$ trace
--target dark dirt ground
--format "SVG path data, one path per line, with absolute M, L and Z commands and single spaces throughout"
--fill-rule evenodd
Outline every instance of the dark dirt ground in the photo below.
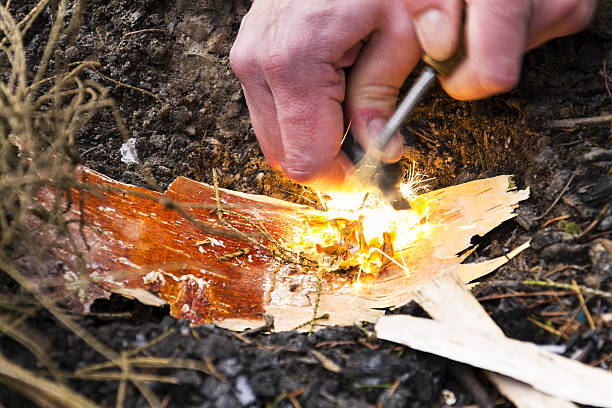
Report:
M 575 296 L 521 296 L 527 292 L 556 289 L 522 286 L 521 279 L 549 279 L 612 292 L 612 209 L 603 207 L 612 201 L 612 130 L 609 122 L 585 127 L 553 128 L 546 125 L 551 120 L 612 114 L 612 94 L 605 83 L 612 87 L 612 2 L 603 0 L 595 22 L 583 33 L 549 43 L 525 56 L 523 77 L 516 91 L 479 102 L 457 102 L 438 90 L 426 99 L 403 129 L 419 171 L 433 177 L 432 189 L 499 174 L 515 174 L 518 187 L 531 187 L 531 198 L 520 206 L 518 218 L 473 241 L 480 245 L 474 257 L 497 257 L 530 238 L 533 246 L 494 274 L 473 291 L 509 337 L 555 346 L 566 356 L 609 370 L 612 366 L 611 298 L 586 296 L 587 305 L 596 322 L 591 330 Z M 227 64 L 229 49 L 249 2 L 245 0 L 154 1 L 144 0 L 90 1 L 75 45 L 63 50 L 68 61 L 95 60 L 101 63 L 100 71 L 112 79 L 150 91 L 155 97 L 107 82 L 90 70 L 90 77 L 109 86 L 136 144 L 139 157 L 163 187 L 180 175 L 211 183 L 211 168 L 220 169 L 222 187 L 309 203 L 309 193 L 299 186 L 289 183 L 268 168 L 255 140 L 239 84 Z M 247 343 L 228 331 L 209 326 L 192 328 L 167 316 L 167 310 L 152 309 L 118 297 L 96 303 L 94 316 L 79 317 L 79 323 L 115 350 L 137 347 L 173 328 L 176 332 L 147 350 L 149 355 L 210 360 L 221 374 L 220 378 L 187 370 L 157 370 L 179 378 L 180 385 L 152 384 L 154 392 L 171 407 L 303 406 L 308 407 L 443 407 L 443 390 L 451 390 L 457 398 L 456 407 L 473 403 L 472 397 L 454 378 L 445 359 L 370 338 L 358 327 L 326 329 L 311 336 L 293 333 L 249 334 Z M 104 112 L 79 135 L 78 142 L 84 164 L 122 181 L 144 186 L 144 180 L 135 166 L 121 163 L 119 149 L 123 141 L 109 112 Z M 47 337 L 51 357 L 67 372 L 103 359 L 42 311 L 28 321 Z M 72 387 L 103 406 L 114 406 L 118 382 L 70 380 Z M 13 361 L 35 369 L 35 358 L 7 337 L 0 337 L 0 350 Z M 46 12 L 28 36 L 31 53 L 41 47 L 53 13 Z M 30 402 L 0 385 L 0 403 L 6 407 L 32 406 Z M 341 367 L 339 374 L 325 369 L 310 351 L 316 349 Z M 129 388 L 125 407 L 147 406 L 141 395 Z M 533 325 L 530 317 L 561 331 L 562 337 Z M 569 187 L 551 211 L 542 216 L 572 177 Z M 501 406 L 512 406 L 490 386 L 486 386 Z M 33 1 L 12 6 L 26 13 Z M 2 276 L 0 288 L 9 289 L 13 284 Z M 399 311 L 420 313 L 415 306 L 409 305 Z M 594 219 L 599 222 L 584 234 Z

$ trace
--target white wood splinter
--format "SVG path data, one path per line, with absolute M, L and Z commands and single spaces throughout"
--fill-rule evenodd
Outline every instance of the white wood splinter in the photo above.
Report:
M 575 407 L 570 401 L 602 407 L 612 407 L 612 374 L 544 350 L 531 343 L 523 342 L 507 338 L 474 297 L 454 275 L 448 273 L 436 277 L 414 291 L 415 301 L 421 305 L 434 320 L 404 315 L 383 316 L 376 325 L 376 332 L 379 338 L 403 344 L 415 349 L 431 353 L 487 370 L 488 377 L 518 408 Z

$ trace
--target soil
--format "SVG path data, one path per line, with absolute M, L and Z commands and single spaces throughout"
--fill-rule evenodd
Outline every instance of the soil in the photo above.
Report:
M 612 346 L 610 297 L 586 296 L 586 304 L 597 325 L 592 330 L 576 296 L 515 296 L 511 294 L 555 289 L 521 285 L 524 279 L 550 279 L 558 283 L 576 283 L 610 293 L 612 289 L 612 208 L 606 206 L 612 196 L 612 130 L 609 122 L 574 128 L 549 127 L 551 120 L 612 114 L 612 3 L 602 0 L 595 22 L 584 32 L 546 44 L 526 55 L 521 82 L 513 92 L 476 102 L 457 102 L 438 90 L 433 91 L 402 130 L 419 171 L 432 177 L 432 189 L 500 174 L 515 174 L 517 186 L 531 188 L 531 198 L 518 209 L 519 216 L 485 236 L 473 239 L 479 246 L 472 258 L 495 258 L 531 238 L 533 246 L 473 289 L 489 313 L 509 337 L 549 345 L 566 356 L 610 370 Z M 240 87 L 228 64 L 228 54 L 241 20 L 251 4 L 246 0 L 155 1 L 151 0 L 90 0 L 75 43 L 62 50 L 67 61 L 99 60 L 102 74 L 131 87 L 117 85 L 88 70 L 89 77 L 109 86 L 136 146 L 139 158 L 163 189 L 179 175 L 211 183 L 213 167 L 221 172 L 220 186 L 242 191 L 265 194 L 308 204 L 312 195 L 302 187 L 289 182 L 266 165 L 255 138 Z M 158 370 L 156 374 L 177 376 L 179 385 L 150 383 L 155 393 L 171 407 L 293 407 L 432 407 L 446 406 L 443 396 L 455 395 L 457 406 L 474 403 L 468 391 L 455 380 L 447 360 L 368 337 L 368 327 L 329 328 L 310 336 L 291 332 L 274 334 L 252 333 L 241 338 L 213 326 L 190 327 L 167 316 L 167 310 L 150 308 L 115 296 L 109 301 L 96 302 L 93 315 L 77 318 L 93 335 L 117 351 L 140 346 L 173 328 L 177 331 L 146 350 L 149 355 L 207 360 L 217 368 L 218 376 L 187 370 Z M 145 179 L 137 166 L 121 162 L 120 147 L 123 141 L 110 112 L 101 112 L 77 138 L 83 163 L 118 180 L 145 186 Z M 43 311 L 28 319 L 47 339 L 52 359 L 66 372 L 104 360 Z M 114 406 L 119 382 L 70 380 L 70 386 L 103 406 Z M 13 361 L 36 370 L 36 360 L 23 346 L 0 336 L 0 350 Z M 48 9 L 27 36 L 32 54 L 40 51 L 54 13 Z M 31 406 L 30 401 L 0 385 L 0 403 L 7 407 Z M 146 407 L 146 400 L 134 389 L 128 388 L 125 407 Z M 340 372 L 329 371 L 312 350 L 317 350 L 340 367 Z M 561 337 L 532 324 L 533 318 L 562 331 Z M 488 390 L 501 406 L 512 406 L 488 384 Z M 412 304 L 393 312 L 424 314 Z M 34 2 L 25 0 L 16 13 L 21 18 Z M 1 276 L 0 287 L 9 291 L 13 284 Z

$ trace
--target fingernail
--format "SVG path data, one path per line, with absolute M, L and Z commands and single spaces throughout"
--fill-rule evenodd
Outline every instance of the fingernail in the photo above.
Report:
M 396 142 L 401 139 L 398 137 L 399 131 L 389 142 L 387 146 L 383 152 L 374 152 L 374 154 L 380 154 L 380 160 L 387 162 L 393 162 L 399 160 L 401 157 L 401 149 L 403 144 Z M 368 140 L 368 147 L 372 146 L 386 124 L 387 120 L 382 118 L 372 119 L 367 128 Z
M 426 53 L 432 58 L 439 61 L 443 61 L 451 57 L 452 51 L 452 43 L 450 26 L 447 18 L 443 13 L 436 9 L 431 9 L 415 17 L 416 30 L 418 38 Z

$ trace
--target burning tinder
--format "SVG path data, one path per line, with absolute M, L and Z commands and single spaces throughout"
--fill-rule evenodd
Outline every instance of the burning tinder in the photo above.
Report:
M 418 191 L 425 189 L 422 178 L 412 177 L 411 181 L 402 184 L 401 192 L 412 204 L 413 210 L 399 211 L 395 210 L 376 192 L 356 192 L 321 195 L 328 211 L 312 211 L 307 213 L 305 223 L 295 228 L 291 247 L 318 261 L 319 267 L 326 271 L 355 271 L 357 276 L 354 283 L 357 287 L 363 278 L 375 278 L 381 269 L 392 263 L 409 273 L 404 258 L 412 243 L 426 236 L 433 226 L 429 219 L 428 200 L 417 195 Z

